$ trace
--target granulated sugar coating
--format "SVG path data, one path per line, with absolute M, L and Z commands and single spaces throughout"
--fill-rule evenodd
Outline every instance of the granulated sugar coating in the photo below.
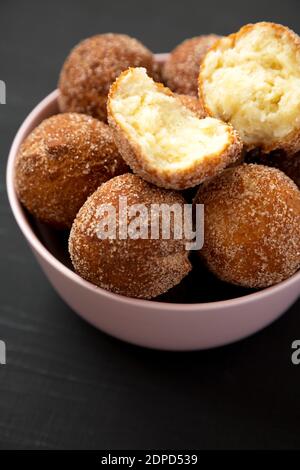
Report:
M 170 239 L 162 239 L 161 234 L 158 239 L 133 239 L 129 237 L 122 239 L 119 235 L 120 220 L 119 211 L 120 196 L 127 196 L 127 207 L 136 204 L 143 204 L 148 208 L 153 204 L 180 204 L 182 207 L 185 201 L 179 193 L 158 188 L 146 182 L 136 175 L 130 174 L 125 174 L 114 178 L 101 186 L 89 198 L 80 210 L 72 226 L 69 241 L 69 250 L 74 268 L 79 275 L 98 286 L 116 293 L 131 297 L 150 299 L 163 293 L 179 283 L 190 271 L 191 267 L 185 247 L 186 240 L 174 238 L 174 228 L 171 222 Z M 99 208 L 104 204 L 113 205 L 116 209 L 117 218 L 116 223 L 116 239 L 99 239 L 99 223 L 101 219 Z M 149 229 L 150 219 L 144 223 Z M 129 218 L 128 225 L 135 216 Z M 159 221 L 161 227 L 161 215 Z
M 155 76 L 158 72 L 154 63 L 154 56 L 144 45 L 137 40 L 126 35 L 109 33 L 107 34 L 102 34 L 91 37 L 79 43 L 71 52 L 64 63 L 60 76 L 58 85 L 60 92 L 59 105 L 62 112 L 71 111 L 88 114 L 100 119 L 106 121 L 106 105 L 107 97 L 110 86 L 121 72 L 131 66 L 134 67 L 142 66 L 146 68 L 150 74 Z
M 216 41 L 220 37 L 213 34 L 191 38 L 184 41 L 175 48 L 171 53 L 163 68 L 162 74 L 164 80 L 169 88 L 173 91 L 180 94 L 185 94 L 197 96 L 198 92 L 198 78 L 200 65 L 205 55 L 209 49 Z
M 292 180 L 279 170 L 261 165 L 244 164 L 238 167 L 228 169 L 210 182 L 203 184 L 196 195 L 195 202 L 205 204 L 205 231 L 203 248 L 199 253 L 211 271 L 221 279 L 228 282 L 246 287 L 259 288 L 270 286 L 286 279 L 296 272 L 300 266 L 300 192 Z
M 273 167 L 277 168 L 282 171 L 294 181 L 300 189 L 300 152 L 292 155 L 289 155 L 284 152 L 280 151 L 275 151 L 268 154 L 263 154 L 258 150 L 250 152 L 246 155 L 245 161 L 252 163 L 262 164 Z
M 43 121 L 25 140 L 20 149 L 16 160 L 15 175 L 15 185 L 20 200 L 29 211 L 40 220 L 60 228 L 70 228 L 78 211 L 89 195 L 102 183 L 115 176 L 127 172 L 128 168 L 115 146 L 111 129 L 106 124 L 86 115 L 74 113 L 67 113 L 53 116 Z

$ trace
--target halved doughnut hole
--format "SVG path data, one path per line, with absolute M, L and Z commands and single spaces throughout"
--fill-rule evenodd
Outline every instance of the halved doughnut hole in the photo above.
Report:
M 270 25 L 260 24 L 243 33 L 234 40 L 230 38 L 224 38 L 217 49 L 208 53 L 200 73 L 202 84 L 202 90 L 205 102 L 212 115 L 232 124 L 248 147 L 270 147 L 293 132 L 295 128 L 300 127 L 300 55 L 296 45 L 292 42 L 288 32 L 283 29 L 279 35 L 277 30 Z
M 111 102 L 111 108 L 117 121 L 135 142 L 139 144 L 144 155 L 151 165 L 165 169 L 183 169 L 202 162 L 204 158 L 208 158 L 213 155 L 222 153 L 229 144 L 230 134 L 228 125 L 214 118 L 199 119 L 194 113 L 183 105 L 178 98 L 169 94 L 149 77 L 148 77 L 144 68 L 135 68 L 128 71 L 119 84 Z

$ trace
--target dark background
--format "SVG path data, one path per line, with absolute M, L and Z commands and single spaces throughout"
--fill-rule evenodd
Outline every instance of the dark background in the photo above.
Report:
M 0 311 L 0 338 L 7 343 L 7 365 L 0 367 L 0 449 L 14 448 L 54 449 L 58 448 L 141 449 L 282 448 L 300 448 L 300 368 L 291 364 L 291 342 L 300 338 L 300 301 L 280 319 L 267 329 L 240 343 L 210 351 L 190 353 L 162 353 L 131 346 L 113 339 L 92 328 L 74 314 L 56 295 L 33 258 L 12 217 L 7 201 L 5 185 L 5 167 L 9 147 L 18 127 L 31 109 L 47 94 L 55 88 L 60 67 L 70 48 L 81 39 L 96 33 L 111 31 L 127 33 L 138 38 L 155 52 L 168 51 L 185 38 L 204 33 L 226 34 L 236 30 L 244 23 L 262 20 L 284 23 L 300 33 L 300 0 L 217 1 L 129 1 L 24 1 L 0 0 L 0 78 L 7 83 L 7 104 L 0 107 L 1 204 L 0 245 L 1 254 L 0 273 L 1 288 Z

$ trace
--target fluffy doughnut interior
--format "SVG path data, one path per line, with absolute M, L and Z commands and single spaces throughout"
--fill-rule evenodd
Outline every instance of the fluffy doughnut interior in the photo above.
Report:
M 271 144 L 286 136 L 300 125 L 300 53 L 286 30 L 277 31 L 272 24 L 257 24 L 243 32 L 234 39 L 230 37 L 222 39 L 217 49 L 209 52 L 205 59 L 201 69 L 200 75 L 205 102 L 213 115 L 231 123 L 238 131 L 243 141 L 250 146 L 256 145 Z
M 162 169 L 183 169 L 189 167 L 193 164 L 201 163 L 203 159 L 222 152 L 230 143 L 231 134 L 230 127 L 216 118 L 208 118 L 200 119 L 182 104 L 180 100 L 171 95 L 167 94 L 166 89 L 156 83 L 148 76 L 144 68 L 131 68 L 118 79 L 118 85 L 110 98 L 110 106 L 115 120 L 126 132 L 130 139 L 139 145 L 143 153 L 143 157 L 147 159 L 149 164 Z

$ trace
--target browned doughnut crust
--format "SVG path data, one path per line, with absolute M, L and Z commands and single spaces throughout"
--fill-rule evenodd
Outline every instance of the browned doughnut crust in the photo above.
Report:
M 211 156 L 200 164 L 191 165 L 188 169 L 175 172 L 170 172 L 167 170 L 157 169 L 150 166 L 144 156 L 141 148 L 139 144 L 132 140 L 124 128 L 120 126 L 116 120 L 112 111 L 110 102 L 119 82 L 131 69 L 123 72 L 112 85 L 109 92 L 107 110 L 108 108 L 108 119 L 109 125 L 115 130 L 114 135 L 116 144 L 123 158 L 133 171 L 147 181 L 160 187 L 165 188 L 181 190 L 195 186 L 208 179 L 222 172 L 225 167 L 234 162 L 239 158 L 242 150 L 242 144 L 237 132 L 229 124 L 230 138 L 227 148 L 222 152 Z M 156 83 L 157 87 L 164 93 L 176 97 L 177 95 L 160 83 Z
M 300 189 L 300 152 L 294 155 L 288 155 L 284 152 L 280 151 L 275 151 L 268 154 L 263 154 L 258 150 L 247 153 L 245 162 L 250 163 L 254 163 L 261 164 L 277 168 L 282 171 L 295 182 Z
M 148 209 L 151 204 L 185 204 L 182 196 L 176 192 L 164 190 L 151 185 L 134 174 L 124 174 L 105 183 L 92 194 L 80 210 L 72 227 L 69 240 L 69 250 L 74 267 L 77 273 L 85 279 L 100 287 L 125 296 L 148 299 L 158 296 L 177 284 L 186 276 L 191 269 L 191 265 L 188 258 L 188 253 L 185 249 L 184 240 L 175 240 L 172 224 L 171 225 L 171 239 L 135 239 L 128 238 L 124 240 L 119 238 L 100 240 L 97 236 L 97 229 L 99 221 L 98 209 L 101 204 L 111 204 L 118 209 L 120 196 L 126 196 L 128 206 L 135 204 L 145 204 Z
M 200 119 L 205 117 L 206 115 L 205 111 L 202 107 L 200 102 L 197 97 L 189 95 L 180 94 L 176 94 L 182 103 L 199 117 Z
M 70 228 L 79 209 L 91 193 L 102 183 L 115 176 L 128 171 L 128 167 L 120 155 L 115 145 L 112 132 L 109 126 L 89 116 L 75 113 L 67 113 L 53 116 L 43 121 L 25 140 L 21 146 L 16 159 L 15 172 L 15 185 L 20 200 L 29 211 L 40 220 L 60 228 Z
M 260 288 L 270 286 L 286 279 L 296 272 L 300 266 L 300 192 L 292 180 L 279 170 L 261 165 L 245 164 L 235 168 L 227 169 L 218 177 L 200 187 L 194 202 L 204 204 L 205 214 L 205 222 L 204 245 L 199 253 L 211 271 L 224 281 L 252 288 Z
M 106 112 L 106 105 L 109 88 L 111 84 L 121 72 L 131 66 L 143 66 L 152 74 L 154 70 L 154 55 L 142 43 L 137 40 L 126 35 L 120 34 L 107 33 L 98 35 L 85 39 L 72 49 L 61 70 L 58 86 L 60 90 L 59 105 L 62 112 L 70 111 L 88 114 L 105 121 L 107 117 Z
M 170 54 L 163 68 L 163 80 L 171 90 L 177 93 L 197 96 L 199 68 L 202 61 L 206 53 L 219 37 L 218 35 L 210 34 L 187 39 L 177 46 Z
M 291 42 L 294 43 L 300 54 L 300 37 L 292 30 L 287 27 L 280 24 L 269 22 L 262 22 L 254 24 L 248 24 L 242 27 L 238 32 L 231 34 L 225 38 L 219 38 L 211 48 L 209 51 L 216 50 L 221 46 L 223 39 L 230 39 L 233 46 L 239 38 L 250 30 L 256 27 L 256 25 L 267 25 L 277 32 L 277 34 L 280 38 L 283 33 L 287 34 Z M 268 153 L 278 149 L 282 150 L 288 154 L 296 154 L 300 149 L 300 128 L 298 128 L 288 134 L 284 139 L 280 139 L 273 145 L 263 145 L 263 152 Z M 213 112 L 209 108 L 205 100 L 203 86 L 202 72 L 205 66 L 205 57 L 204 57 L 200 68 L 200 72 L 198 78 L 198 95 L 201 105 L 208 116 L 213 116 Z M 248 147 L 247 150 L 252 150 L 253 147 Z

